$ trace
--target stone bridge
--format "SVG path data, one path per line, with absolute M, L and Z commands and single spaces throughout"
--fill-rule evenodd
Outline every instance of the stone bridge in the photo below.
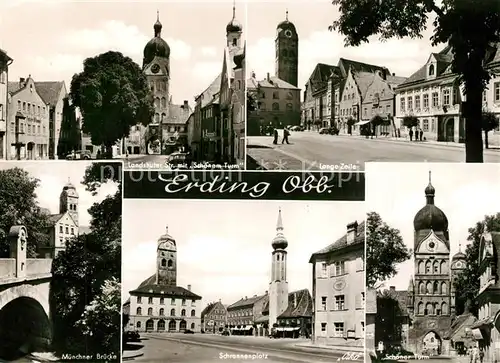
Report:
M 8 237 L 10 246 L 10 258 L 0 259 L 0 358 L 13 358 L 13 355 L 43 350 L 49 347 L 52 339 L 52 331 L 49 298 L 49 289 L 51 277 L 52 259 L 27 259 L 27 232 L 25 226 L 14 226 L 10 229 Z

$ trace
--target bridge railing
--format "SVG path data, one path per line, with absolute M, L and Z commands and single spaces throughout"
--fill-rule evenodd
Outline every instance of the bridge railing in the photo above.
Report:
M 51 272 L 52 262 L 54 260 L 50 259 L 43 258 L 41 259 L 27 259 L 27 270 L 26 272 L 27 276 L 33 275 L 46 274 Z
M 16 277 L 16 259 L 14 258 L 8 258 L 4 259 L 0 259 L 0 279 L 5 278 L 9 278 Z

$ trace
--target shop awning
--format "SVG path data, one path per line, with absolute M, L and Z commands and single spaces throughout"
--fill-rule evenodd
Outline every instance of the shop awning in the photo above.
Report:
M 298 327 L 278 327 L 277 326 L 276 331 L 295 331 L 301 329 Z
M 359 122 L 354 124 L 355 125 L 364 125 L 370 122 L 372 120 L 364 120 Z
M 472 329 L 472 333 L 474 338 L 477 340 L 482 340 L 483 338 L 482 334 L 480 330 L 481 329 Z

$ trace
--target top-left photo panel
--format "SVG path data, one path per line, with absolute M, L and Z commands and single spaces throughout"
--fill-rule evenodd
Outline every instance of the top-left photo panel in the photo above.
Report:
M 246 3 L 242 1 L 142 2 L 18 1 L 8 0 L 0 4 L 0 160 L 81 160 L 108 159 L 123 160 L 125 169 L 183 170 L 242 170 L 245 166 L 245 137 L 246 111 L 245 56 Z

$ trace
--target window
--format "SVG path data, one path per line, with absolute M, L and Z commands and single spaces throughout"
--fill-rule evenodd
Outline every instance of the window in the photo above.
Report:
M 345 274 L 345 261 L 339 261 L 335 263 L 335 272 L 336 276 L 339 276 Z
M 434 132 L 435 132 L 436 128 L 436 123 L 435 119 L 432 119 L 431 122 L 431 131 Z
M 186 304 L 186 299 L 182 299 L 182 305 L 185 306 Z
M 164 303 L 164 298 L 162 298 L 164 297 L 160 298 L 160 304 L 163 305 Z
M 151 316 L 153 315 L 153 308 L 148 308 L 148 315 Z
M 291 103 L 287 103 L 286 106 L 286 111 L 293 111 L 293 104 Z
M 439 94 L 437 92 L 433 92 L 432 95 L 432 106 L 434 107 L 438 107 L 439 105 Z
M 409 96 L 411 97 L 408 97 L 408 111 L 410 111 L 410 113 L 413 109 L 413 97 Z
M 401 112 L 405 112 L 405 97 L 401 97 L 400 102 L 400 108 Z
M 344 335 L 344 323 L 342 322 L 337 322 L 339 323 L 334 323 L 334 337 L 343 337 Z
M 321 323 L 321 332 L 324 334 L 322 335 L 326 335 L 327 329 L 327 323 Z
M 67 225 L 65 228 L 65 233 L 68 234 L 69 234 L 69 228 Z
M 326 296 L 322 296 L 321 299 L 321 307 L 323 311 L 326 311 L 327 309 L 327 298 Z
M 175 309 L 171 309 L 170 314 L 170 316 L 175 316 Z
M 274 93 L 273 91 L 273 99 L 279 99 L 279 92 L 275 91 Z
M 424 94 L 423 97 L 423 105 L 424 109 L 427 109 L 429 106 L 429 96 L 428 94 Z
M 166 264 L 166 259 L 162 259 L 161 261 L 161 265 L 162 267 L 166 267 L 167 263 Z
M 335 310 L 344 310 L 345 308 L 345 296 L 343 295 L 338 295 L 336 296 L 335 297 Z
M 173 265 L 173 261 L 172 260 L 168 260 L 167 267 L 172 267 Z
M 61 224 L 59 229 L 60 233 L 63 233 L 63 227 Z
M 136 315 L 142 315 L 142 308 L 140 307 L 138 307 L 136 311 Z
M 423 122 L 423 131 L 425 132 L 429 131 L 429 121 L 428 119 L 424 119 Z
M 276 102 L 272 104 L 272 110 L 275 111 L 279 111 L 279 103 Z
M 363 111 L 363 117 L 367 117 L 367 108 L 364 108 Z
M 443 92 L 443 105 L 447 106 L 450 105 L 450 91 L 449 89 L 445 89 Z
M 191 328 L 192 330 L 195 329 L 195 323 L 191 323 Z
M 26 102 L 23 102 L 23 111 L 26 111 Z
M 148 300 L 148 304 L 153 304 L 153 297 L 149 297 Z
M 500 102 L 500 82 L 496 82 L 495 84 L 494 82 L 494 102 Z
M 415 108 L 416 110 L 420 110 L 421 104 L 420 106 L 420 101 L 421 99 L 420 95 L 416 95 L 418 96 L 415 96 Z
M 141 323 L 139 320 L 136 325 L 137 328 L 141 328 Z
M 142 301 L 142 299 L 139 295 L 137 298 L 137 302 L 139 305 Z
M 196 313 L 194 309 L 192 310 L 191 311 L 191 317 L 195 317 Z
M 4 113 L 3 106 L 4 105 L 0 104 L 0 120 L 4 120 Z
M 326 262 L 322 262 L 321 265 L 321 277 L 327 277 L 327 264 Z
M 164 310 L 165 309 L 161 308 L 159 310 L 159 315 L 162 316 L 164 315 Z
M 361 322 L 362 333 L 364 334 L 365 330 L 365 323 L 363 322 Z
M 21 102 L 22 101 L 18 100 L 18 109 L 20 112 L 21 108 Z
M 187 310 L 183 309 L 181 311 L 181 316 L 186 316 L 186 311 Z
M 433 64 L 432 63 L 429 67 L 429 71 L 428 74 L 429 76 L 433 76 L 435 72 L 435 68 Z
M 363 308 L 365 305 L 365 292 L 361 292 L 361 297 Z
M 191 306 L 195 306 L 195 302 L 197 302 L 195 300 L 191 300 Z
M 74 235 L 74 229 L 75 228 L 71 227 L 71 235 Z

